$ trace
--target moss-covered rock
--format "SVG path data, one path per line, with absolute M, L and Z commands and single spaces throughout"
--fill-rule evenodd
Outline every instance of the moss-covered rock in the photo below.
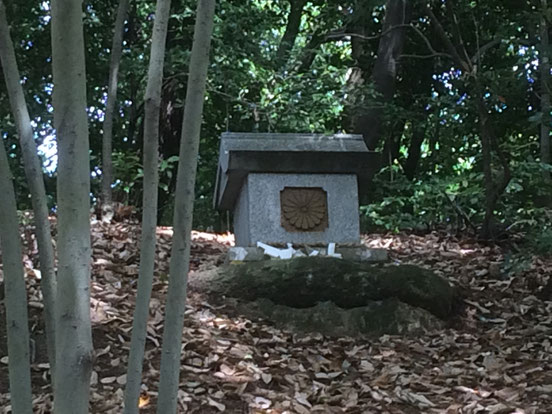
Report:
M 362 263 L 327 257 L 307 257 L 288 260 L 269 260 L 256 262 L 232 263 L 222 268 L 205 286 L 213 293 L 252 301 L 262 298 L 267 299 L 275 304 L 295 308 L 311 308 L 325 302 L 331 302 L 340 308 L 349 309 L 371 306 L 374 301 L 385 301 L 389 299 L 395 299 L 410 306 L 424 309 L 443 320 L 452 315 L 455 296 L 455 291 L 445 279 L 428 270 L 411 265 L 385 266 Z
M 364 306 L 348 309 L 341 308 L 331 302 L 322 302 L 308 308 L 293 308 L 288 306 L 278 305 L 267 299 L 261 299 L 243 304 L 240 308 L 242 312 L 250 317 L 261 317 L 271 321 L 280 327 L 302 332 L 317 332 L 330 336 L 355 336 L 362 335 L 379 336 L 383 334 L 413 334 L 441 328 L 445 323 L 425 310 L 410 306 L 393 298 L 381 301 L 373 301 Z

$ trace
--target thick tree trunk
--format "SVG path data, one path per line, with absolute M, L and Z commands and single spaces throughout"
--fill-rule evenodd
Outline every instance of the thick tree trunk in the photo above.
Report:
M 143 359 L 146 339 L 149 310 L 154 270 L 158 197 L 158 160 L 160 107 L 166 37 L 170 10 L 170 0 L 158 0 L 155 17 L 145 100 L 144 145 L 143 165 L 144 169 L 143 204 L 140 262 L 137 296 L 135 309 L 127 374 L 127 382 L 125 392 L 125 406 L 124 410 L 125 414 L 138 413 L 138 403 L 140 391 Z
M 165 316 L 157 414 L 176 414 L 177 406 L 177 393 L 179 381 L 182 333 L 187 292 L 187 277 L 189 269 L 190 250 L 195 183 L 201 125 L 209 57 L 209 52 L 213 27 L 215 0 L 199 0 L 191 55 L 181 142 L 179 163 L 177 177 L 174 218 L 174 232 L 171 256 L 169 286 Z
M 541 21 L 540 30 L 541 34 L 540 63 L 541 85 L 541 109 L 542 115 L 540 137 L 540 148 L 541 162 L 550 166 L 551 162 L 551 150 L 550 127 L 551 118 L 550 115 L 551 107 L 549 86 L 550 74 L 550 62 L 548 24 L 546 14 L 548 9 L 547 0 L 541 0 L 542 9 L 541 14 Z M 552 184 L 552 179 L 550 171 L 543 170 L 543 177 L 548 184 Z
M 290 11 L 285 31 L 276 54 L 276 62 L 278 68 L 284 66 L 287 61 L 292 50 L 299 32 L 303 9 L 306 2 L 305 0 L 289 0 L 290 6 Z
M 30 370 L 29 339 L 26 290 L 25 286 L 21 247 L 15 196 L 7 155 L 3 143 L 0 143 L 0 202 L 0 244 L 2 255 L 2 262 L 4 277 L 6 321 L 9 363 L 9 377 L 12 411 L 16 414 L 32 414 L 32 400 Z
M 58 284 L 56 310 L 56 373 L 54 399 L 54 413 L 59 414 L 75 414 L 88 413 L 90 379 L 93 349 L 92 345 L 90 311 L 90 263 L 91 257 L 89 212 L 90 208 L 90 168 L 88 130 L 86 108 L 86 83 L 82 13 L 82 2 L 73 0 L 52 0 L 52 56 L 54 89 L 53 93 L 54 121 L 57 135 L 58 151 L 57 191 L 58 197 Z
M 381 36 L 377 54 L 377 58 L 372 71 L 372 80 L 376 92 L 380 95 L 378 101 L 374 105 L 356 114 L 354 121 L 354 132 L 362 134 L 369 149 L 375 149 L 380 141 L 381 135 L 384 111 L 384 105 L 392 100 L 395 90 L 395 83 L 399 65 L 399 57 L 402 51 L 406 36 L 406 28 L 400 26 L 406 24 L 410 18 L 410 0 L 387 0 L 385 17 L 382 29 L 383 36 Z
M 102 154 L 102 203 L 109 205 L 112 200 L 112 190 L 111 185 L 113 181 L 112 152 L 113 122 L 115 105 L 117 96 L 118 78 L 119 67 L 122 54 L 122 45 L 124 30 L 124 25 L 128 12 L 129 4 L 130 0 L 119 0 L 119 4 L 115 23 L 110 62 L 108 88 L 105 117 L 103 127 Z
M 10 103 L 18 133 L 24 162 L 25 172 L 32 198 L 36 234 L 39 251 L 41 278 L 41 285 L 44 301 L 44 312 L 45 328 L 47 339 L 47 348 L 50 365 L 51 375 L 54 379 L 55 363 L 55 303 L 56 281 L 54 255 L 48 213 L 48 209 L 42 169 L 34 140 L 32 127 L 21 83 L 15 54 L 9 31 L 4 4 L 0 1 L 0 57 Z

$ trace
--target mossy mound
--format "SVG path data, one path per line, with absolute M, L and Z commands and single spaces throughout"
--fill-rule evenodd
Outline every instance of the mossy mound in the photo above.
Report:
M 314 306 L 320 302 L 330 301 L 342 308 L 353 308 L 363 306 L 372 301 L 396 298 L 407 304 L 425 309 L 440 318 L 447 318 L 452 314 L 455 291 L 446 280 L 428 270 L 413 265 L 384 266 L 324 257 L 307 257 L 288 260 L 269 260 L 254 262 L 232 263 L 222 268 L 209 284 L 208 289 L 227 296 L 250 300 L 265 298 L 277 304 L 298 308 L 305 308 Z
M 413 307 L 393 298 L 381 301 L 372 301 L 364 306 L 348 309 L 341 308 L 331 302 L 322 302 L 308 308 L 293 308 L 288 306 L 278 305 L 267 299 L 262 299 L 242 304 L 238 309 L 250 317 L 259 317 L 270 320 L 278 327 L 306 333 L 315 332 L 334 337 L 367 335 L 372 336 L 379 336 L 385 334 L 405 335 L 410 334 L 417 334 L 444 327 L 445 323 L 424 309 Z
M 412 265 L 384 266 L 325 257 L 307 257 L 288 260 L 267 260 L 255 262 L 232 263 L 219 269 L 204 286 L 211 294 L 236 298 L 250 303 L 239 306 L 242 311 L 250 310 L 256 315 L 263 316 L 277 323 L 283 323 L 302 331 L 316 331 L 333 335 L 363 333 L 400 333 L 413 332 L 420 328 L 427 329 L 452 316 L 456 297 L 455 291 L 445 279 L 428 270 Z

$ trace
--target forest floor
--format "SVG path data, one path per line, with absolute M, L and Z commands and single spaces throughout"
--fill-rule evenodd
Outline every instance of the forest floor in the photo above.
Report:
M 441 233 L 432 233 L 424 236 L 376 234 L 363 237 L 367 245 L 387 248 L 393 262 L 415 264 L 432 269 L 461 290 L 465 300 L 465 312 L 451 327 L 415 337 L 383 336 L 376 338 L 328 338 L 318 334 L 299 335 L 277 329 L 262 320 L 248 320 L 237 315 L 230 302 L 220 300 L 215 303 L 192 289 L 189 293 L 186 323 L 183 334 L 183 350 L 180 391 L 178 395 L 180 412 L 197 413 L 405 413 L 552 413 L 552 302 L 539 300 L 535 294 L 552 274 L 552 260 L 536 257 L 520 261 L 499 246 L 491 246 Z M 138 241 L 139 225 L 126 223 L 105 224 L 97 221 L 93 226 L 92 314 L 94 343 L 96 354 L 92 383 L 91 408 L 93 413 L 120 413 L 121 408 L 139 262 Z M 160 348 L 172 229 L 158 228 L 156 281 L 153 290 L 140 412 L 153 414 L 159 375 Z M 25 261 L 29 293 L 32 336 L 37 347 L 32 369 L 35 413 L 51 412 L 51 398 L 42 325 L 38 274 L 36 270 L 36 245 L 29 230 L 24 237 L 27 250 Z M 200 271 L 222 264 L 226 250 L 232 243 L 232 236 L 193 232 L 191 282 Z M 0 370 L 0 413 L 9 412 L 5 333 L 5 324 L 0 324 Z M 504 273 L 513 269 L 519 270 L 514 276 Z

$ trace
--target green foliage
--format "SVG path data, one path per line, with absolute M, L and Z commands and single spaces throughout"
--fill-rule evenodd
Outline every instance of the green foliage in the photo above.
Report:
M 22 210 L 18 209 L 17 214 L 19 223 L 22 228 L 26 228 L 27 227 L 33 223 L 34 219 L 32 211 L 26 210 Z
M 114 174 L 117 178 L 114 185 L 113 194 L 114 199 L 118 200 L 127 204 L 134 205 L 139 205 L 140 195 L 139 187 L 143 176 L 143 171 L 141 161 L 139 155 L 135 153 L 129 153 L 118 151 L 112 153 L 112 157 Z
M 427 231 L 439 226 L 446 225 L 454 228 L 461 229 L 467 226 L 461 213 L 473 219 L 480 213 L 480 206 L 482 202 L 482 189 L 473 184 L 481 181 L 479 173 L 471 173 L 461 177 L 446 177 L 433 176 L 423 181 L 410 181 L 402 174 L 397 166 L 385 168 L 375 177 L 369 203 L 361 208 L 363 228 L 368 231 L 372 229 L 383 229 L 396 232 L 403 230 Z
M 113 152 L 113 164 L 115 175 L 118 178 L 114 185 L 114 199 L 124 203 L 140 207 L 141 205 L 141 184 L 143 177 L 143 170 L 141 160 L 139 154 L 124 152 Z M 159 162 L 159 193 L 167 195 L 169 192 L 169 187 L 176 177 L 176 171 L 178 164 L 178 156 L 172 156 L 167 159 L 161 159 Z
M 552 226 L 546 229 L 536 233 L 532 239 L 532 245 L 533 251 L 537 254 L 543 255 L 550 256 L 552 255 Z
M 454 228 L 466 228 L 465 215 L 474 226 L 480 226 L 484 211 L 484 187 L 480 137 L 481 127 L 473 87 L 475 78 L 480 82 L 494 135 L 512 170 L 512 179 L 497 206 L 495 214 L 503 228 L 534 234 L 539 246 L 545 246 L 549 227 L 552 190 L 542 178 L 543 165 L 539 163 L 540 81 L 538 74 L 540 12 L 527 2 L 493 0 L 488 2 L 456 2 L 454 6 L 468 54 L 478 62 L 474 73 L 464 73 L 445 55 L 429 58 L 428 41 L 437 52 L 446 52 L 421 8 L 413 6 L 411 22 L 417 29 L 407 28 L 403 55 L 397 62 L 399 69 L 393 101 L 384 105 L 382 136 L 379 149 L 390 152 L 391 165 L 379 172 L 371 189 L 369 203 L 361 208 L 364 229 L 382 228 L 393 231 L 404 229 L 423 230 L 445 225 Z M 358 2 L 339 0 L 306 2 L 296 40 L 287 61 L 281 63 L 275 58 L 288 20 L 289 0 L 226 0 L 218 1 L 198 164 L 194 226 L 225 231 L 227 219 L 211 209 L 220 134 L 225 131 L 296 132 L 350 132 L 354 113 L 380 103 L 370 72 L 376 61 L 385 9 L 381 0 Z M 141 166 L 143 103 L 155 2 L 132 2 L 126 32 L 120 71 L 114 134 L 115 198 L 139 207 L 141 203 Z M 170 225 L 189 57 L 195 17 L 194 2 L 179 0 L 173 2 L 167 45 L 160 128 L 160 223 Z M 53 136 L 48 2 L 8 2 L 8 12 L 24 88 L 39 144 Z M 99 190 L 102 127 L 113 25 L 116 12 L 116 1 L 86 0 L 84 10 L 93 194 Z M 3 82 L 0 86 L 0 114 L 3 142 L 8 147 L 21 209 L 30 207 L 13 123 Z M 448 35 L 455 37 L 445 3 L 435 1 L 430 4 Z M 364 53 L 355 55 L 352 44 L 361 38 L 341 35 L 362 26 Z M 56 198 L 53 177 L 46 178 L 49 197 Z M 500 161 L 494 157 L 493 177 L 500 177 Z M 479 59 L 476 51 L 499 38 Z

